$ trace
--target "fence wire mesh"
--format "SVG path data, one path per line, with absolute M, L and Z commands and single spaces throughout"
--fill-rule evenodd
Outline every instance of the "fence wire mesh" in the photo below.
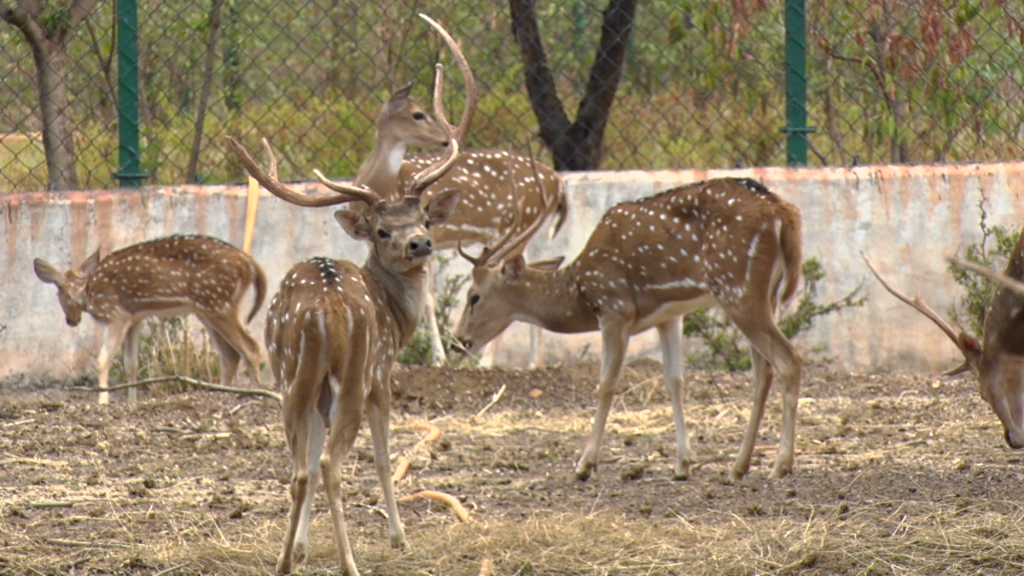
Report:
M 413 80 L 415 98 L 429 102 L 433 62 L 451 60 L 416 14 L 424 12 L 443 22 L 461 42 L 480 84 L 480 107 L 468 141 L 472 147 L 510 147 L 523 152 L 540 129 L 524 85 L 522 62 L 506 3 L 404 1 L 139 0 L 139 41 L 141 161 L 148 185 L 240 180 L 242 170 L 228 155 L 223 136 L 240 133 L 252 146 L 265 135 L 278 149 L 282 178 L 307 178 L 315 166 L 338 177 L 352 176 L 373 145 L 374 119 L 392 89 Z M 811 165 L 1019 160 L 1024 150 L 1024 3 L 953 0 L 807 0 L 808 66 Z M 620 85 L 603 140 L 601 169 L 712 168 L 785 164 L 784 3 L 753 0 L 707 3 L 694 0 L 647 0 L 638 5 Z M 116 187 L 118 166 L 116 15 L 113 3 L 84 0 L 41 2 L 7 0 L 0 5 L 6 23 L 0 29 L 0 192 L 42 190 L 50 186 L 41 102 L 40 59 L 67 57 L 62 73 L 69 85 L 75 177 L 81 189 Z M 563 106 L 570 119 L 576 115 L 595 54 L 607 0 L 562 0 L 537 3 L 538 21 Z M 452 70 L 446 101 L 453 114 L 461 110 L 462 82 Z

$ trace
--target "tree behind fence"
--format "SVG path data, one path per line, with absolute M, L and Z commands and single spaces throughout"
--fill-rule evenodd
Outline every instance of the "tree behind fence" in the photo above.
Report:
M 139 0 L 142 162 L 150 183 L 221 182 L 241 179 L 242 172 L 226 153 L 223 135 L 233 132 L 253 141 L 267 135 L 280 151 L 282 178 L 306 178 L 316 166 L 337 177 L 351 176 L 372 145 L 373 119 L 391 89 L 413 79 L 418 98 L 428 101 L 433 63 L 443 52 L 414 14 L 423 11 L 446 23 L 463 45 L 481 86 L 480 109 L 470 137 L 470 145 L 527 150 L 526 141 L 541 132 L 526 92 L 520 50 L 513 36 L 508 2 L 378 2 L 234 0 Z M 847 165 L 854 163 L 1000 161 L 1019 159 L 1024 151 L 1024 5 L 1013 2 L 978 3 L 808 0 L 809 118 L 818 131 L 810 135 L 812 164 Z M 603 141 L 601 169 L 712 168 L 784 164 L 784 3 L 755 0 L 709 3 L 692 0 L 649 0 L 638 4 L 620 83 Z M 112 3 L 99 3 L 67 33 L 66 45 L 78 182 L 83 189 L 116 187 L 117 156 L 116 29 Z M 7 25 L 0 26 L 0 191 L 45 190 L 50 179 L 41 137 L 42 116 L 31 46 L 10 15 L 30 2 L 0 4 Z M 597 49 L 605 0 L 536 1 L 540 32 L 565 112 L 575 117 Z M 47 32 L 69 22 L 66 1 L 49 3 L 36 15 Z M 457 107 L 460 87 L 454 77 L 450 104 Z

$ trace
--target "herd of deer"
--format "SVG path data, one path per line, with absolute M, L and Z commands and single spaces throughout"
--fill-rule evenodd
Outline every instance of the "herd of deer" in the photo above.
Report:
M 612 208 L 603 216 L 577 259 L 562 268 L 561 261 L 527 264 L 522 254 L 526 244 L 551 217 L 556 232 L 568 213 L 565 191 L 557 173 L 529 158 L 498 150 L 462 150 L 478 96 L 470 68 L 455 41 L 439 24 L 425 17 L 452 50 L 466 83 L 467 103 L 458 127 L 449 126 L 442 106 L 443 70 L 437 65 L 433 115 L 410 99 L 408 86 L 394 93 L 378 117 L 376 147 L 351 184 L 337 183 L 313 172 L 336 196 L 304 195 L 279 182 L 273 153 L 263 140 L 271 167 L 265 171 L 235 138 L 229 144 L 249 173 L 278 198 L 303 206 L 353 205 L 334 214 L 347 234 L 372 246 L 365 264 L 319 257 L 294 265 L 284 278 L 266 313 L 265 343 L 272 373 L 282 393 L 284 422 L 293 465 L 289 524 L 277 572 L 290 573 L 296 559 L 306 554 L 313 493 L 323 477 L 343 573 L 358 574 L 347 535 L 341 498 L 342 467 L 366 412 L 393 547 L 407 545 L 391 481 L 389 442 L 390 380 L 396 354 L 411 338 L 421 316 L 433 322 L 430 261 L 435 251 L 455 247 L 473 265 L 472 282 L 455 334 L 457 351 L 475 353 L 516 320 L 561 333 L 601 331 L 603 358 L 593 430 L 574 471 L 584 481 L 597 465 L 599 447 L 630 336 L 655 326 L 660 336 L 664 378 L 673 408 L 677 448 L 673 464 L 675 478 L 687 479 L 692 463 L 682 404 L 681 322 L 684 314 L 716 304 L 749 340 L 754 370 L 754 397 L 748 427 L 732 470 L 734 479 L 747 474 L 773 376 L 781 380 L 783 406 L 780 446 L 771 477 L 792 472 L 802 359 L 777 326 L 775 316 L 799 288 L 802 240 L 800 211 L 754 180 L 725 178 L 689 184 Z M 222 384 L 229 386 L 243 358 L 253 380 L 259 381 L 259 347 L 238 319 L 242 300 L 251 286 L 255 294 L 250 321 L 263 303 L 267 282 L 261 267 L 249 255 L 210 237 L 177 235 L 132 245 L 102 258 L 96 252 L 79 269 L 64 272 L 37 258 L 34 271 L 42 281 L 55 284 L 69 326 L 77 325 L 84 310 L 106 329 L 99 356 L 100 402 L 107 402 L 108 373 L 113 355 L 127 336 L 125 363 L 130 380 L 136 377 L 140 321 L 150 316 L 196 314 L 222 354 Z M 895 290 L 864 260 L 886 289 L 939 324 L 967 358 L 960 370 L 971 369 L 981 382 L 981 394 L 1000 418 L 1010 447 L 1024 448 L 1024 238 L 1003 275 L 980 269 L 1002 284 L 989 307 L 982 341 L 955 331 L 926 305 Z M 443 148 L 441 153 L 405 159 L 407 146 Z M 480 256 L 469 256 L 462 244 L 484 244 Z M 435 328 L 434 353 L 443 349 Z

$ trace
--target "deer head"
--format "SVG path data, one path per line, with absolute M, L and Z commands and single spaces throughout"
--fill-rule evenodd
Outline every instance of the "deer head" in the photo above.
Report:
M 34 271 L 38 278 L 44 282 L 56 285 L 58 289 L 58 299 L 64 312 L 67 325 L 74 327 L 80 323 L 82 314 L 86 309 L 85 296 L 84 292 L 87 276 L 100 264 L 100 255 L 98 249 L 77 269 L 73 269 L 62 272 L 55 266 L 39 258 L 34 259 Z
M 980 396 L 988 403 L 1002 423 L 1006 444 L 1014 449 L 1024 448 L 1024 315 L 1024 292 L 1020 292 L 1020 281 L 1024 276 L 1024 235 L 1013 250 L 1010 262 L 1003 275 L 973 264 L 955 261 L 960 266 L 985 275 L 1001 284 L 988 306 L 984 322 L 984 331 L 981 340 L 964 332 L 955 330 L 919 297 L 910 298 L 898 291 L 882 277 L 865 254 L 861 254 L 868 267 L 886 290 L 930 319 L 950 338 L 964 356 L 964 363 L 944 373 L 949 376 L 970 370 L 978 379 Z

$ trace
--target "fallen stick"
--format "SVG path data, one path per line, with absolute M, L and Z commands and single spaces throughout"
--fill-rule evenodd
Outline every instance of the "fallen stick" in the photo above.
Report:
M 104 389 L 88 387 L 73 387 L 74 390 L 85 390 L 99 392 L 109 392 L 156 383 L 175 381 L 181 383 L 212 391 L 261 396 L 275 400 L 280 404 L 283 404 L 282 396 L 275 392 L 267 390 L 224 386 L 180 375 L 171 375 L 140 380 L 108 387 Z
M 491 399 L 489 403 L 482 408 L 473 418 L 479 418 L 484 414 L 498 402 L 502 396 L 506 389 L 506 385 L 503 384 L 498 391 L 493 394 Z
M 413 430 L 428 431 L 407 453 L 412 454 L 425 445 L 438 439 L 441 435 L 441 430 L 436 426 L 428 422 L 416 422 L 400 428 Z M 406 456 L 400 456 L 396 461 L 395 470 L 392 476 L 392 482 L 396 483 L 402 480 L 408 472 L 411 466 L 411 459 Z
M 89 542 L 55 538 L 45 538 L 44 541 L 49 544 L 63 546 L 87 548 L 118 548 L 127 547 L 127 545 L 118 543 Z
M 418 499 L 428 499 L 443 503 L 448 504 L 461 522 L 465 523 L 472 522 L 468 511 L 454 496 L 441 492 L 429 490 L 425 490 L 399 498 L 398 502 L 403 503 L 412 501 Z

